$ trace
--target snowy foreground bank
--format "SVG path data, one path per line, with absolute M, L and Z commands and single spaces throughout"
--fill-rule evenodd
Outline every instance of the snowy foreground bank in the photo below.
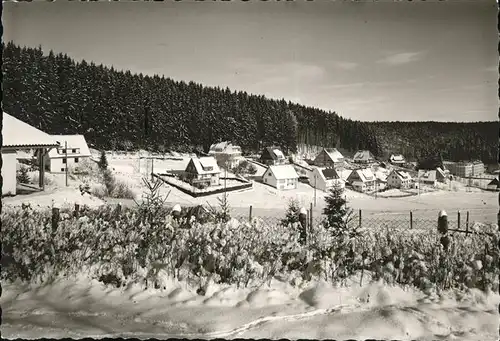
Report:
M 237 289 L 233 286 L 210 285 L 205 296 L 198 295 L 184 283 L 171 280 L 164 280 L 162 290 L 146 289 L 140 285 L 132 284 L 123 289 L 107 287 L 99 282 L 81 275 L 75 278 L 58 280 L 51 284 L 42 286 L 17 283 L 4 283 L 0 302 L 3 311 L 2 326 L 2 338 L 11 338 L 113 337 L 158 338 L 178 337 L 187 338 L 260 338 L 363 339 L 367 338 L 413 340 L 439 339 L 444 340 L 496 340 L 498 331 L 498 317 L 496 306 L 500 299 L 495 293 L 487 295 L 475 289 L 463 295 L 448 292 L 440 297 L 436 295 L 426 295 L 418 291 L 372 283 L 359 288 L 359 280 L 352 280 L 347 287 L 336 288 L 322 282 L 313 283 L 301 288 L 275 280 L 258 288 Z

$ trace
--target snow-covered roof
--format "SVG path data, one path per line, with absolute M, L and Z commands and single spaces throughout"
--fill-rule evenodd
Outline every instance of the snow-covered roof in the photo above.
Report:
M 394 162 L 404 162 L 405 160 L 403 156 L 403 155 L 400 154 L 396 155 L 392 154 L 394 155 L 391 155 L 390 160 Z
M 314 173 L 317 173 L 324 181 L 329 180 L 340 179 L 340 177 L 336 170 L 334 168 L 330 168 L 322 167 L 324 168 L 316 167 L 314 169 Z
M 366 161 L 367 161 L 374 158 L 370 151 L 366 150 L 361 150 L 357 152 L 356 153 L 353 158 L 353 160 Z
M 325 151 L 329 156 L 332 160 L 332 161 L 337 162 L 341 161 L 344 157 L 336 148 L 324 148 Z
M 436 170 L 420 170 L 419 169 L 418 174 L 419 179 L 431 181 L 435 181 L 436 179 Z
M 191 159 L 190 163 L 192 161 L 196 170 L 198 174 L 215 174 L 220 173 L 220 170 L 214 157 L 201 157 L 199 158 L 191 158 Z
M 234 145 L 228 141 L 223 141 L 225 142 L 221 142 L 214 144 L 212 144 L 210 148 L 209 154 L 218 153 L 234 153 L 241 152 L 241 147 Z
M 354 173 L 358 174 L 358 175 L 362 182 L 373 181 L 377 179 L 370 168 L 366 168 L 364 169 L 358 169 L 353 171 L 349 176 L 349 177 L 353 176 Z
M 266 147 L 266 149 L 273 160 L 284 159 L 285 157 L 283 153 L 278 148 L 274 147 Z
M 274 149 L 272 150 L 275 155 L 279 158 L 280 158 L 280 159 L 285 157 L 283 153 L 278 149 Z
M 299 178 L 299 177 L 296 171 L 293 166 L 289 165 L 271 165 L 273 166 L 269 166 L 268 171 L 272 172 L 275 178 L 279 180 L 284 179 L 295 179 Z
M 68 155 L 79 157 L 90 157 L 91 153 L 84 136 L 82 135 L 52 135 L 53 139 L 59 143 L 59 148 L 65 148 L 67 142 Z M 59 154 L 57 149 L 53 149 L 49 151 L 49 157 L 52 158 L 65 157 L 64 150 Z M 76 153 L 71 152 L 72 149 L 77 149 Z
M 2 135 L 2 148 L 8 147 L 11 148 L 22 148 L 53 147 L 57 147 L 57 142 L 48 134 L 14 117 L 4 112 L 3 112 Z
M 394 172 L 400 179 L 405 180 L 409 180 L 411 179 L 411 175 L 407 172 L 398 170 L 393 170 L 393 174 Z

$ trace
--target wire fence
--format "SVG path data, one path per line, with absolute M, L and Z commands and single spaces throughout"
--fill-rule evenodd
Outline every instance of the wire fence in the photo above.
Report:
M 401 216 L 381 218 L 371 216 L 363 217 L 363 211 L 359 210 L 353 212 L 347 219 L 349 227 L 377 231 L 383 230 L 401 233 L 407 232 L 412 234 L 425 233 L 436 231 L 438 222 L 437 213 L 435 219 L 427 218 L 414 218 L 411 211 L 406 218 Z M 480 221 L 470 219 L 469 212 L 457 212 L 455 217 L 448 217 L 448 229 L 451 234 L 457 233 L 472 234 L 490 234 L 491 227 L 496 223 L 491 223 Z M 239 221 L 256 221 L 268 226 L 276 226 L 284 223 L 286 217 L 268 216 L 252 216 L 251 209 L 248 215 L 232 215 L 233 218 Z M 312 212 L 308 209 L 307 216 L 307 222 L 308 228 L 313 228 L 324 224 L 326 218 L 323 214 L 314 216 Z

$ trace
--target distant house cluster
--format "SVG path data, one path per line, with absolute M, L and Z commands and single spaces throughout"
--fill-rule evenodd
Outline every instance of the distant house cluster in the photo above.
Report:
M 479 176 L 483 175 L 485 171 L 485 167 L 483 162 L 479 161 L 467 162 L 453 162 L 445 161 L 443 163 L 447 170 L 452 174 L 459 177 L 465 178 Z

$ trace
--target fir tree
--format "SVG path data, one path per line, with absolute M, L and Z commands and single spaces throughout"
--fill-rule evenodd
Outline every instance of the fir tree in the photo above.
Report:
M 281 224 L 285 226 L 287 226 L 291 224 L 299 223 L 299 217 L 300 207 L 299 202 L 295 199 L 291 199 L 288 204 L 288 205 L 286 213 L 285 218 L 281 220 Z
M 98 166 L 101 171 L 103 171 L 107 170 L 108 166 L 108 163 L 107 158 L 105 152 L 106 151 L 101 151 L 101 153 L 100 158 L 98 162 Z
M 26 184 L 30 183 L 31 180 L 28 174 L 28 168 L 23 166 L 22 165 L 18 172 L 17 177 L 17 181 L 22 184 Z
M 336 184 L 330 189 L 329 194 L 325 199 L 326 203 L 326 207 L 323 209 L 323 213 L 326 217 L 325 222 L 325 227 L 332 230 L 333 233 L 339 232 L 345 229 L 347 224 L 347 218 L 351 215 L 351 210 L 346 206 L 347 202 L 343 194 L 343 190 L 339 184 Z

